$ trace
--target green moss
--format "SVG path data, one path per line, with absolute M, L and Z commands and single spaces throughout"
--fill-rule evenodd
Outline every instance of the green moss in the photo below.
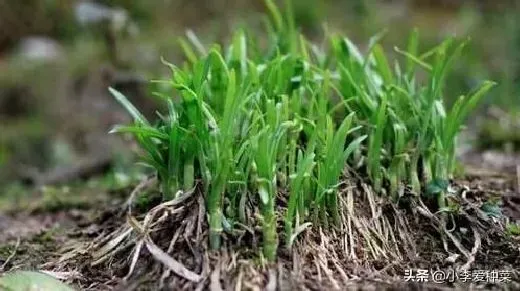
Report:
M 71 186 L 63 186 L 59 187 L 49 186 L 41 188 L 41 193 L 35 192 L 35 190 L 18 183 L 12 183 L 3 189 L 0 193 L 0 212 L 13 213 L 24 211 L 48 213 L 72 209 L 89 209 L 95 207 L 109 199 L 113 199 L 106 191 L 100 188 L 90 188 L 84 182 Z
M 516 236 L 520 236 L 520 224 L 514 223 L 510 223 L 506 225 L 506 230 L 509 235 Z
M 145 211 L 156 205 L 162 201 L 162 196 L 160 192 L 156 191 L 146 191 L 148 192 L 142 193 L 137 198 L 136 196 L 135 207 L 138 211 Z

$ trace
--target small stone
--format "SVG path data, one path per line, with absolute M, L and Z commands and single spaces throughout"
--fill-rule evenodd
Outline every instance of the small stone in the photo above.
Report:
M 46 61 L 59 59 L 63 54 L 63 49 L 59 43 L 52 39 L 45 37 L 33 36 L 22 39 L 17 50 L 18 55 L 26 59 L 40 61 Z

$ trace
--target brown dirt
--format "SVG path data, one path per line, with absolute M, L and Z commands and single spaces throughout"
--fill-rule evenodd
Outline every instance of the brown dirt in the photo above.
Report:
M 520 286 L 520 237 L 506 234 L 503 227 L 510 222 L 520 222 L 520 198 L 516 168 L 477 169 L 473 166 L 467 169 L 465 178 L 455 181 L 454 188 L 460 195 L 461 212 L 453 220 L 456 226 L 451 232 L 453 239 L 439 229 L 439 224 L 435 217 L 413 200 L 399 209 L 372 194 L 370 188 L 360 182 L 345 186 L 343 191 L 344 225 L 336 230 L 315 229 L 303 232 L 291 251 L 281 247 L 277 264 L 269 264 L 262 260 L 260 254 L 261 235 L 258 230 L 242 230 L 226 237 L 224 251 L 208 252 L 202 199 L 195 192 L 179 205 L 160 205 L 148 212 L 148 223 L 144 221 L 145 213 L 137 214 L 131 219 L 121 212 L 121 198 L 113 197 L 104 203 L 103 213 L 90 209 L 0 215 L 0 266 L 4 266 L 4 271 L 20 269 L 37 269 L 57 272 L 70 283 L 82 290 L 159 290 L 242 290 L 330 290 L 334 288 L 353 290 L 437 290 L 454 289 L 517 290 Z M 444 284 L 404 282 L 405 270 L 421 268 L 436 270 L 456 269 L 466 264 L 473 270 L 510 270 L 512 282 L 508 285 L 453 282 Z M 187 270 L 201 276 L 202 280 L 195 283 L 170 271 L 151 253 L 149 242 L 168 254 Z M 483 203 L 497 198 L 501 201 L 502 219 L 490 217 L 479 210 Z M 108 240 L 128 230 L 132 233 L 120 240 L 116 249 L 101 251 Z M 143 242 L 135 268 L 129 272 L 135 248 L 139 241 Z M 253 249 L 243 249 L 240 245 L 253 245 Z

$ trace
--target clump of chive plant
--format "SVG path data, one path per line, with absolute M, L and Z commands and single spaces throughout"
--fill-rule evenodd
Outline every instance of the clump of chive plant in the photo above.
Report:
M 402 196 L 406 185 L 410 185 L 413 193 L 421 195 L 432 181 L 448 180 L 454 172 L 456 138 L 465 118 L 494 83 L 487 81 L 472 93 L 460 97 L 451 109 L 445 109 L 443 84 L 450 68 L 465 44 L 449 39 L 425 53 L 419 53 L 417 32 L 411 33 L 407 50 L 394 49 L 404 59 L 404 66 L 396 61 L 392 67 L 381 46 L 374 40 L 364 56 L 348 38 L 338 35 L 327 35 L 327 48 L 320 48 L 311 44 L 296 30 L 290 13 L 284 18 L 272 1 L 267 0 L 271 18 L 267 23 L 268 47 L 263 49 L 256 42 L 257 36 L 242 30 L 235 33 L 230 44 L 224 49 L 217 45 L 206 50 L 193 35 L 181 43 L 189 62 L 180 67 L 170 64 L 172 78 L 160 81 L 169 89 L 157 93 L 167 105 L 168 114 L 159 114 L 159 120 L 151 124 L 120 92 L 110 90 L 134 118 L 134 125 L 115 127 L 113 131 L 133 134 L 144 150 L 143 161 L 157 172 L 164 200 L 175 198 L 178 192 L 192 189 L 199 180 L 207 206 L 210 245 L 214 250 L 220 247 L 224 227 L 254 223 L 245 215 L 246 199 L 256 201 L 263 236 L 263 255 L 269 260 L 275 260 L 280 236 L 290 248 L 299 232 L 313 224 L 332 227 L 340 223 L 339 187 L 344 172 L 350 164 L 367 176 L 375 191 L 396 201 Z M 444 191 L 436 191 L 438 208 L 445 207 Z M 426 72 L 429 77 L 424 83 L 415 77 L 417 69 Z M 283 217 L 284 232 L 282 237 L 277 231 Z

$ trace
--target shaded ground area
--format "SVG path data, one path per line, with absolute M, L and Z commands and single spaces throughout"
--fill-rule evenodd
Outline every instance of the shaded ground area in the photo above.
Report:
M 35 206 L 30 212 L 17 210 L 15 204 L 9 213 L 0 216 L 0 265 L 4 271 L 20 269 L 44 270 L 84 290 L 208 289 L 213 290 L 328 290 L 332 288 L 368 290 L 380 289 L 431 290 L 481 288 L 488 290 L 520 289 L 520 233 L 510 226 L 520 220 L 520 201 L 516 168 L 496 164 L 492 167 L 483 163 L 487 154 L 472 153 L 464 158 L 467 164 L 465 177 L 454 182 L 454 190 L 460 198 L 461 210 L 452 223 L 453 229 L 441 231 L 436 218 L 422 205 L 396 207 L 372 195 L 370 189 L 360 181 L 344 186 L 343 227 L 336 230 L 303 231 L 292 251 L 281 248 L 278 262 L 271 266 L 260 258 L 260 231 L 253 229 L 244 229 L 227 236 L 225 250 L 218 253 L 208 252 L 203 201 L 195 191 L 178 203 L 158 204 L 145 215 L 138 202 L 130 217 L 123 211 L 126 198 L 131 189 L 120 191 L 72 188 L 67 199 L 57 202 L 41 193 L 40 200 L 32 201 Z M 511 283 L 487 283 L 485 279 L 469 284 L 459 280 L 442 284 L 428 283 L 406 282 L 404 275 L 407 270 L 427 269 L 447 272 L 465 265 L 471 270 L 493 270 L 507 272 Z M 482 208 L 497 205 L 503 216 L 495 217 Z M 239 247 L 244 240 L 258 248 L 246 251 Z M 200 276 L 201 280 L 195 284 L 191 276 Z

